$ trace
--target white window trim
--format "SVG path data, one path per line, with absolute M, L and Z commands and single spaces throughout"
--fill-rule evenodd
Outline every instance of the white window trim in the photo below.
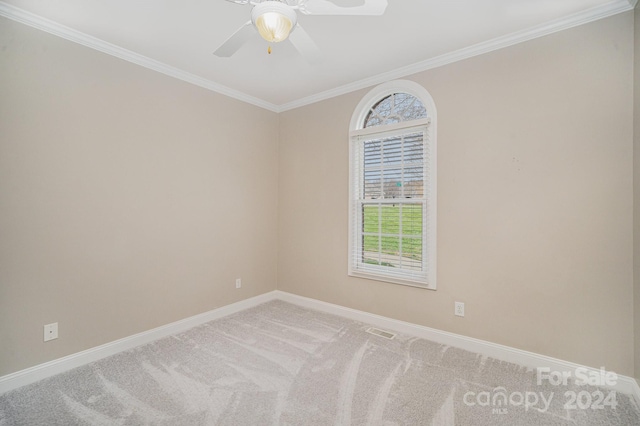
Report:
M 414 82 L 406 80 L 398 80 L 379 85 L 366 94 L 355 109 L 350 122 L 349 144 L 349 250 L 348 275 L 363 278 L 435 290 L 436 289 L 437 265 L 436 245 L 437 237 L 436 233 L 437 213 L 437 160 L 437 145 L 436 141 L 437 129 L 437 112 L 432 98 L 426 89 Z M 427 255 L 425 259 L 427 270 L 426 282 L 400 278 L 388 273 L 389 269 L 381 268 L 380 274 L 357 270 L 354 264 L 353 248 L 355 243 L 354 238 L 355 233 L 352 227 L 360 225 L 353 223 L 356 206 L 353 181 L 354 177 L 354 144 L 358 137 L 367 135 L 412 128 L 426 126 L 427 138 L 429 142 L 429 158 L 430 180 L 424 183 L 429 184 L 427 204 L 428 208 L 424 210 L 426 215 L 423 221 L 427 237 L 424 242 Z M 363 128 L 365 119 L 370 110 L 377 102 L 394 93 L 407 93 L 416 97 L 422 102 L 427 111 L 427 119 L 415 120 L 389 125 L 382 125 L 369 128 Z

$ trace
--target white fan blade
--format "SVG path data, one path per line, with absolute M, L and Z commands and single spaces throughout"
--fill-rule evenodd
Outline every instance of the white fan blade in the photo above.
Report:
M 229 57 L 233 55 L 242 45 L 252 37 L 255 36 L 256 32 L 250 20 L 242 26 L 232 35 L 219 47 L 215 50 L 214 55 L 221 57 Z
M 305 30 L 298 24 L 297 24 L 293 31 L 289 34 L 289 39 L 294 46 L 309 64 L 314 65 L 321 62 L 322 56 L 318 47 Z
M 326 0 L 306 0 L 300 4 L 299 10 L 304 14 L 311 15 L 381 15 L 385 12 L 387 5 L 387 0 L 334 0 L 336 3 Z

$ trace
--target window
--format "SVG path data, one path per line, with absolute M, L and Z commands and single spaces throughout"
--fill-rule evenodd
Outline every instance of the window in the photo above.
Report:
M 351 123 L 350 138 L 350 176 L 349 275 L 427 288 L 435 290 L 435 266 L 436 174 L 435 107 L 429 93 L 417 83 L 406 81 L 396 81 L 378 86 L 366 95 L 355 110 Z

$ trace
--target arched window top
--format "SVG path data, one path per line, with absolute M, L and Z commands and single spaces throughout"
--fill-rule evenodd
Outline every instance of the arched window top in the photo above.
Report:
M 418 119 L 427 118 L 427 110 L 421 101 L 416 97 L 407 93 L 393 93 L 380 100 L 371 107 L 364 120 L 362 127 L 366 128 L 375 126 L 393 124 Z
M 418 120 L 424 120 L 429 119 L 434 131 L 437 113 L 434 102 L 427 90 L 418 83 L 407 80 L 395 80 L 377 86 L 368 92 L 361 100 L 355 109 L 350 122 L 350 131 L 353 132 L 376 126 L 383 126 Z

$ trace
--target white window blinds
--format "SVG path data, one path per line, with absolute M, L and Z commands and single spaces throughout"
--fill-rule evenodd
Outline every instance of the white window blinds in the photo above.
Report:
M 429 174 L 428 119 L 426 125 L 402 128 L 391 131 L 352 136 L 351 211 L 351 271 L 355 273 L 382 276 L 408 282 L 412 284 L 426 286 L 429 271 L 427 235 L 429 216 Z

